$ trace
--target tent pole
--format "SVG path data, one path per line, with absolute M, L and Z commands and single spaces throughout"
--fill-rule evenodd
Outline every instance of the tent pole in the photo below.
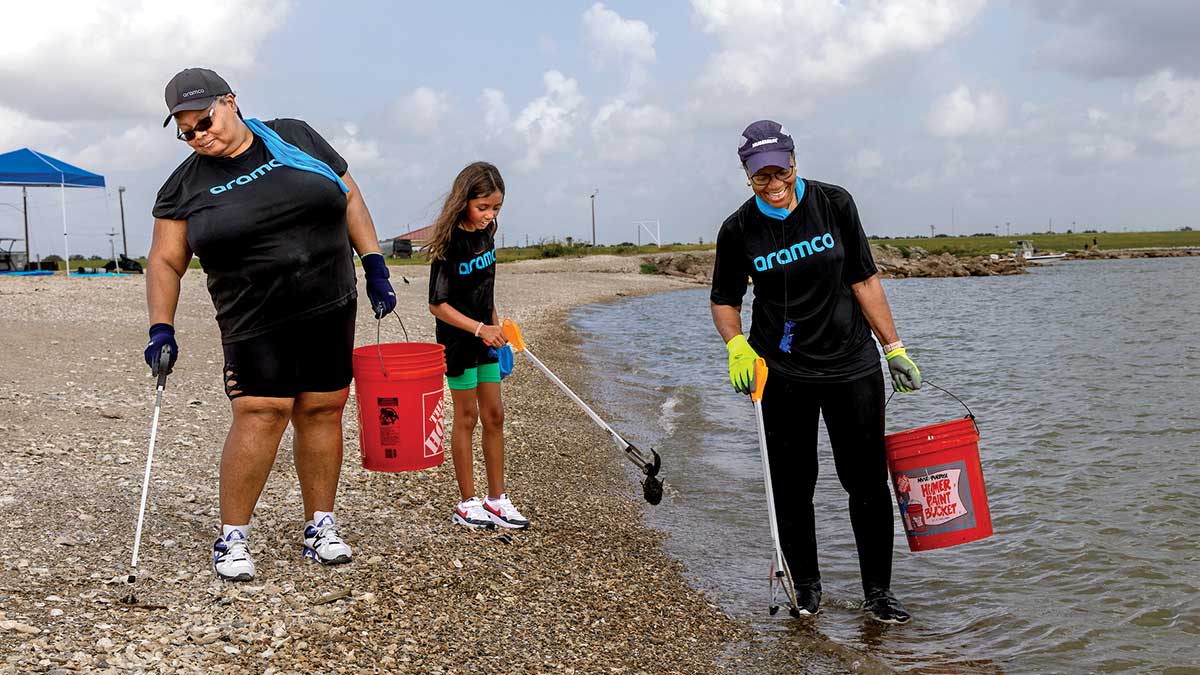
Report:
M 64 236 L 64 259 L 66 276 L 69 280 L 70 272 L 69 268 L 70 264 L 67 231 L 67 223 L 65 205 L 65 182 L 60 184 L 60 201 L 62 213 Z
M 30 254 L 30 245 L 29 224 L 27 198 L 27 187 L 22 185 L 22 194 L 23 208 L 26 248 L 26 260 L 25 258 L 26 268 L 31 261 Z

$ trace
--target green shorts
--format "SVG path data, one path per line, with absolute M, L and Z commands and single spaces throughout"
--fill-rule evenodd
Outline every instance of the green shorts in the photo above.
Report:
M 476 388 L 479 383 L 500 383 L 501 379 L 500 374 L 499 364 L 495 362 L 478 365 L 477 367 L 466 368 L 462 374 L 457 376 L 447 376 L 449 387 L 453 390 L 468 390 Z

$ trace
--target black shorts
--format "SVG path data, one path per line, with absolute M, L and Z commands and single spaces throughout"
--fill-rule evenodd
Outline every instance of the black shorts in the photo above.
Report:
M 352 360 L 357 302 L 351 301 L 329 311 L 281 326 L 271 332 L 244 340 L 223 345 L 225 362 L 224 377 L 226 394 L 231 399 L 243 396 L 294 398 L 301 392 L 332 392 L 348 387 L 352 378 Z
M 471 336 L 469 340 L 462 340 L 446 345 L 447 377 L 461 376 L 467 369 L 481 365 L 498 362 L 498 356 L 494 350 L 475 336 Z

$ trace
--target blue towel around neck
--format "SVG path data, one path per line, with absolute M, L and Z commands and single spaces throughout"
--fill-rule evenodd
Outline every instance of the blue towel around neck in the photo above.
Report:
M 343 193 L 348 193 L 349 189 L 339 176 L 324 162 L 312 156 L 281 138 L 276 132 L 256 117 L 243 120 L 255 135 L 262 139 L 270 154 L 283 165 L 296 169 L 316 173 L 325 177 L 338 184 Z
M 791 212 L 788 209 L 771 206 L 755 194 L 755 199 L 760 212 L 769 217 L 779 220 L 785 220 Z M 796 184 L 797 204 L 802 200 L 805 189 L 805 183 L 803 179 L 797 177 Z

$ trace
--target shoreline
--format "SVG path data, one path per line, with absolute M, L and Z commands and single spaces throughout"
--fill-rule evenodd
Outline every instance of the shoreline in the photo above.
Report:
M 0 361 L 10 386 L 0 395 L 1 466 L 9 480 L 0 492 L 14 535 L 27 543 L 21 554 L 0 563 L 0 673 L 39 671 L 295 672 L 329 667 L 384 672 L 753 672 L 765 662 L 753 652 L 757 638 L 686 583 L 681 565 L 660 546 L 664 535 L 645 524 L 640 492 L 606 435 L 529 364 L 518 365 L 506 391 L 507 476 L 513 497 L 534 523 L 528 532 L 465 532 L 449 523 L 457 493 L 450 460 L 435 469 L 403 474 L 366 473 L 358 464 L 357 418 L 352 403 L 347 412 L 338 510 L 355 562 L 335 569 L 306 564 L 299 557 L 300 501 L 290 457 L 291 431 L 287 432 L 253 521 L 252 544 L 259 575 L 250 583 L 226 584 L 212 577 L 207 550 L 216 526 L 217 461 L 230 413 L 218 378 L 222 356 L 202 273 L 185 278 L 178 322 L 182 360 L 166 386 L 136 589 L 139 600 L 163 610 L 130 609 L 115 602 L 129 590 L 124 586 L 153 403 L 153 383 L 142 367 L 144 285 L 127 279 L 11 279 L 0 282 L 0 311 L 24 318 Z M 501 266 L 496 305 L 520 324 L 532 350 L 573 387 L 588 378 L 577 358 L 580 340 L 563 320 L 576 306 L 692 286 L 656 275 L 612 274 L 605 261 L 554 261 Z M 401 315 L 413 340 L 431 341 L 434 326 L 424 304 L 426 275 L 401 267 L 412 283 L 395 281 Z M 374 342 L 375 326 L 360 290 L 356 345 Z M 815 655 L 788 653 L 778 663 L 814 664 Z M 401 339 L 395 326 L 383 325 L 383 340 Z M 476 481 L 483 482 L 482 453 L 476 450 Z

